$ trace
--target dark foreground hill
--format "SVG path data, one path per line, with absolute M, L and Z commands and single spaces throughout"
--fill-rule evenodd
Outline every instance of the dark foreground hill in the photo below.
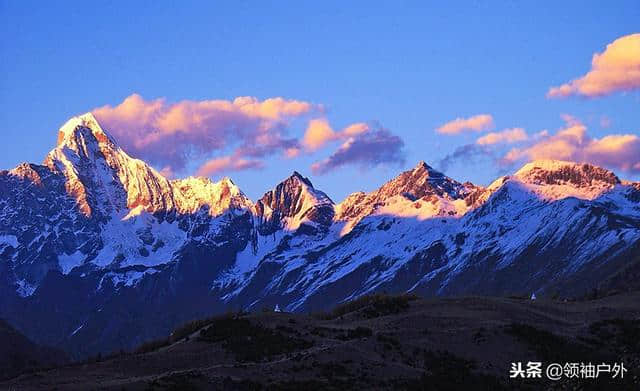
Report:
M 421 299 L 409 296 L 369 296 L 339 307 L 332 312 L 312 315 L 271 312 L 244 314 L 229 314 L 194 323 L 175 331 L 171 337 L 143 345 L 137 351 L 21 376 L 0 384 L 0 389 L 118 390 L 283 389 L 488 389 L 638 389 L 640 383 L 640 291 L 598 299 L 573 302 L 509 298 L 470 297 Z M 574 362 L 610 363 L 623 362 L 628 371 L 621 381 L 602 374 L 598 379 L 549 381 L 544 379 L 513 380 L 509 378 L 511 362 L 539 361 L 544 364 Z
M 37 345 L 24 336 L 3 320 L 0 318 L 0 380 L 4 380 L 26 371 L 35 370 L 39 368 L 45 368 L 67 363 L 69 360 L 65 353 L 56 349 Z

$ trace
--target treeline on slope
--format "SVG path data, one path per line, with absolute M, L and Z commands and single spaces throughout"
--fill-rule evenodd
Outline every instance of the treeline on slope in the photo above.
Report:
M 337 306 L 331 311 L 316 314 L 317 318 L 325 320 L 332 320 L 353 312 L 359 311 L 365 318 L 374 318 L 399 313 L 409 308 L 409 302 L 419 299 L 419 296 L 411 293 L 406 293 L 398 295 L 391 295 L 383 293 L 377 294 L 365 295 Z
M 417 295 L 407 293 L 396 295 L 380 293 L 363 296 L 336 306 L 333 310 L 313 314 L 315 318 L 323 320 L 331 320 L 347 314 L 358 311 L 366 318 L 372 318 L 399 313 L 409 308 L 409 302 L 419 299 Z M 137 353 L 145 353 L 157 350 L 182 340 L 188 340 L 193 334 L 207 326 L 216 324 L 225 328 L 248 313 L 241 311 L 228 311 L 225 313 L 202 319 L 198 319 L 188 322 L 177 328 L 167 337 L 145 342 L 132 352 Z M 242 330 L 248 331 L 246 324 L 233 324 L 238 327 L 235 331 L 242 334 Z M 198 337 L 211 334 L 204 331 Z M 263 312 L 269 311 L 263 308 Z M 229 333 L 234 330 L 230 328 Z
M 144 343 L 134 350 L 134 353 L 145 353 L 159 349 L 170 345 L 184 339 L 188 340 L 192 334 L 208 325 L 229 319 L 239 318 L 241 316 L 246 313 L 239 311 L 228 311 L 225 313 L 216 315 L 202 319 L 198 319 L 190 321 L 178 327 L 167 337 L 149 341 Z

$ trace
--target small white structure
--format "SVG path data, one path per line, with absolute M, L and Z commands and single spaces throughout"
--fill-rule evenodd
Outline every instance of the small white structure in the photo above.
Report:
M 536 300 L 536 297 L 535 293 L 532 293 L 531 296 L 531 300 L 534 301 Z
M 281 312 L 281 310 L 278 304 L 277 303 L 274 309 L 274 312 Z

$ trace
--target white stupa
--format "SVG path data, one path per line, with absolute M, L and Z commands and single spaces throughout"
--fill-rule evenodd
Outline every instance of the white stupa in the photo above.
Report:
M 281 310 L 278 304 L 276 304 L 274 310 L 274 312 L 281 312 Z

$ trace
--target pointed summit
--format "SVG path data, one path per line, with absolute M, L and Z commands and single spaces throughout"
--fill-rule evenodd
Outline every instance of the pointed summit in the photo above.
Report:
M 111 137 L 102 128 L 91 112 L 89 112 L 82 115 L 73 117 L 70 119 L 59 129 L 57 141 L 57 146 L 68 143 L 73 143 L 73 140 L 77 138 L 77 133 L 83 130 L 87 130 L 100 142 L 107 142 L 115 145 L 115 143 Z
M 129 157 L 117 146 L 112 137 L 105 132 L 91 113 L 87 113 L 82 115 L 71 118 L 59 129 L 57 143 L 56 147 L 47 155 L 44 164 L 53 169 L 59 171 L 64 171 L 65 166 L 77 165 L 79 161 L 84 161 L 88 160 L 93 162 L 106 159 L 112 162 L 115 160 L 129 159 Z
M 262 234 L 270 234 L 280 229 L 296 230 L 302 223 L 316 223 L 322 225 L 329 225 L 333 216 L 333 201 L 323 192 L 314 188 L 310 180 L 295 170 L 292 175 L 280 183 L 273 189 L 267 192 L 255 205 L 257 215 L 261 218 L 262 222 L 260 230 Z
M 58 144 L 47 156 L 44 163 L 50 170 L 65 177 L 66 190 L 76 201 L 83 214 L 89 216 L 99 210 L 103 216 L 112 213 L 126 213 L 126 218 L 135 217 L 143 211 L 151 213 L 159 211 L 175 211 L 179 213 L 194 213 L 203 208 L 208 209 L 210 215 L 216 216 L 230 209 L 238 210 L 251 208 L 252 203 L 228 177 L 215 184 L 209 178 L 189 178 L 170 181 L 142 160 L 132 158 L 115 143 L 90 112 L 70 119 L 60 128 Z
M 415 177 L 423 177 L 425 176 L 431 178 L 443 178 L 446 176 L 439 171 L 428 165 L 425 161 L 421 160 L 413 169 L 410 174 Z
M 449 208 L 450 204 L 458 200 L 462 200 L 476 188 L 473 184 L 462 184 L 434 169 L 423 161 L 420 161 L 413 169 L 405 171 L 396 177 L 387 182 L 377 190 L 368 194 L 355 194 L 349 197 L 337 206 L 337 220 L 350 220 L 349 227 L 353 226 L 365 217 L 382 208 L 394 199 L 401 198 L 403 203 L 412 203 L 422 198 L 427 199 L 432 203 L 441 200 L 440 204 Z M 445 210 L 449 212 L 450 208 Z
M 420 160 L 414 168 L 414 170 L 424 169 L 431 170 L 432 170 L 432 166 L 431 168 L 424 160 Z
M 129 156 L 117 146 L 112 137 L 104 131 L 91 112 L 70 118 L 59 130 L 56 147 L 45 158 L 44 164 L 54 171 L 63 172 L 80 168 L 77 166 L 95 165 L 99 161 L 106 161 L 111 166 L 122 164 L 124 160 L 130 160 Z M 76 176 L 71 171 L 67 176 Z
M 53 172 L 64 176 L 67 193 L 76 199 L 78 207 L 85 216 L 91 216 L 98 210 L 102 216 L 136 208 L 149 211 L 174 209 L 174 201 L 169 182 L 152 168 L 142 161 L 132 158 L 116 145 L 114 141 L 102 128 L 94 116 L 90 112 L 70 119 L 59 129 L 57 146 L 45 157 L 44 165 Z
M 312 188 L 313 188 L 313 185 L 311 181 L 307 178 L 302 175 L 297 171 L 294 170 L 291 176 L 284 181 L 283 182 L 291 181 L 296 182 L 294 181 L 299 181 L 308 186 Z
M 220 183 L 222 183 L 226 184 L 230 186 L 236 186 L 232 179 L 230 177 L 226 176 L 220 180 Z
M 384 198 L 402 194 L 410 198 L 416 199 L 431 194 L 442 196 L 446 195 L 453 199 L 462 198 L 467 192 L 464 185 L 446 176 L 442 173 L 434 169 L 423 161 L 420 161 L 412 170 L 403 172 L 398 176 L 382 186 L 378 191 Z

